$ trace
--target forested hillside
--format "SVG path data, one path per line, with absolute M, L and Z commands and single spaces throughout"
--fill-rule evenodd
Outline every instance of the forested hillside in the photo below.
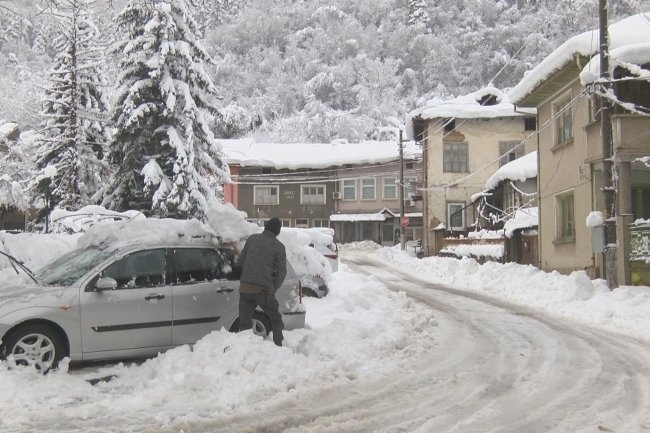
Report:
M 212 58 L 206 69 L 216 86 L 220 114 L 212 125 L 216 135 L 222 137 L 253 136 L 260 140 L 283 141 L 329 141 L 335 137 L 353 141 L 384 138 L 391 118 L 402 118 L 404 114 L 431 98 L 445 98 L 470 92 L 491 83 L 500 88 L 511 87 L 530 69 L 567 38 L 577 33 L 597 27 L 598 20 L 597 1 L 556 0 L 195 0 L 195 18 L 201 28 L 205 46 Z M 0 120 L 18 121 L 22 129 L 37 128 L 42 122 L 44 89 L 58 53 L 54 42 L 61 26 L 46 7 L 46 1 L 0 0 Z M 111 49 L 116 37 L 115 18 L 128 2 L 101 0 L 94 4 L 95 22 L 101 31 L 103 60 L 109 81 L 105 90 L 110 101 L 115 92 L 115 71 L 119 58 Z M 610 1 L 610 21 L 648 9 L 650 0 Z

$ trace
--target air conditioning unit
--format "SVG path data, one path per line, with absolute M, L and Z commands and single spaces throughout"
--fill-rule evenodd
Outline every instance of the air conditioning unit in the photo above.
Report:
M 342 199 L 342 192 L 336 191 L 335 190 L 332 194 L 333 199 Z
M 410 207 L 415 206 L 415 201 L 411 199 L 405 199 L 404 202 L 405 206 Z

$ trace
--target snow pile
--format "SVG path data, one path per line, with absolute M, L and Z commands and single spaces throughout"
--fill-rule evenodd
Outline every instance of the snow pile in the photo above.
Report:
M 460 259 L 437 257 L 431 257 L 415 260 L 408 254 L 396 248 L 383 248 L 377 251 L 377 256 L 393 266 L 403 270 L 407 270 L 433 283 L 465 291 L 479 293 L 516 304 L 544 311 L 551 315 L 562 317 L 638 338 L 650 342 L 650 316 L 648 312 L 650 308 L 650 288 L 645 286 L 621 287 L 612 291 L 608 289 L 606 281 L 599 279 L 591 280 L 584 271 L 575 272 L 568 276 L 553 272 L 547 273 L 535 267 L 509 263 L 488 262 L 482 265 L 472 259 Z
M 439 252 L 452 255 L 458 257 L 470 257 L 484 259 L 500 260 L 504 254 L 504 244 L 460 244 L 456 245 L 448 245 Z
M 99 206 L 91 206 L 83 208 L 76 212 L 62 211 L 55 213 L 63 232 L 72 232 L 77 234 L 69 236 L 62 234 L 32 234 L 28 233 L 12 234 L 0 232 L 0 244 L 4 246 L 4 251 L 22 261 L 33 271 L 75 248 L 85 248 L 113 242 L 173 242 L 181 238 L 190 239 L 194 238 L 211 239 L 217 244 L 235 244 L 241 249 L 250 233 L 262 232 L 263 228 L 245 220 L 246 214 L 238 210 L 231 204 L 213 204 L 206 215 L 208 223 L 203 223 L 195 219 L 187 220 L 147 218 L 142 214 L 135 211 L 120 213 L 109 211 Z M 318 276 L 327 282 L 332 273 L 331 266 L 325 257 L 309 245 L 318 244 L 327 245 L 333 243 L 333 232 L 329 229 L 311 229 L 283 228 L 278 238 L 285 245 L 288 258 L 297 274 Z M 7 258 L 0 256 L 0 282 L 8 283 L 14 280 L 24 281 L 24 275 L 16 275 Z
M 12 416 L 3 417 L 0 427 L 2 431 L 60 431 L 59 425 L 78 426 L 78 431 L 100 430 L 119 413 L 121 426 L 132 431 L 158 430 L 180 424 L 207 421 L 237 413 L 280 394 L 291 393 L 298 402 L 302 393 L 322 392 L 331 387 L 396 371 L 411 359 L 432 348 L 436 343 L 439 330 L 432 313 L 400 293 L 390 292 L 372 277 L 341 271 L 332 277 L 329 296 L 322 299 L 307 299 L 307 328 L 285 332 L 285 347 L 277 348 L 272 341 L 247 333 L 214 332 L 198 342 L 192 350 L 187 346 L 176 348 L 140 365 L 120 364 L 68 373 L 65 368 L 42 376 L 35 372 L 22 369 L 10 371 L 0 365 L 0 406 Z M 116 375 L 113 380 L 92 386 L 86 379 Z

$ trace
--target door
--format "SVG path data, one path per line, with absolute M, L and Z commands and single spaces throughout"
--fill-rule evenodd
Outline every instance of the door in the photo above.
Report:
M 155 353 L 171 345 L 172 308 L 172 288 L 167 282 L 165 266 L 165 249 L 156 249 L 130 253 L 105 267 L 86 287 L 80 294 L 82 347 L 84 353 L 132 350 L 143 353 Z M 95 291 L 95 283 L 102 276 L 116 279 L 117 286 L 116 290 Z
M 172 275 L 174 302 L 172 336 L 172 344 L 176 345 L 187 344 L 192 344 L 214 330 L 224 327 L 229 327 L 238 315 L 238 288 L 239 282 L 232 270 L 232 264 L 234 257 L 232 251 L 227 249 L 217 250 L 210 248 L 175 248 L 173 252 L 173 270 Z
M 381 227 L 382 231 L 382 246 L 391 246 L 395 245 L 395 239 L 396 231 L 394 228 L 392 223 L 388 224 L 384 222 Z

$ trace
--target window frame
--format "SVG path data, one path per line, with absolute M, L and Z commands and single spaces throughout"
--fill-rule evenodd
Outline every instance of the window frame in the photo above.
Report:
M 446 207 L 447 211 L 446 213 L 447 225 L 447 229 L 452 230 L 464 230 L 466 225 L 465 220 L 465 210 L 466 204 L 463 202 L 447 202 Z M 454 214 L 458 211 L 452 211 L 452 207 L 460 207 L 461 226 L 452 226 L 452 214 Z
M 408 176 L 404 178 L 404 184 L 402 185 L 403 191 L 403 195 L 404 199 L 408 199 L 414 195 L 418 195 L 417 187 L 417 183 L 418 179 L 416 176 Z
M 499 166 L 501 167 L 506 164 L 514 160 L 521 158 L 524 154 L 524 145 L 522 141 L 512 140 L 507 141 L 499 141 Z M 510 157 L 505 155 L 510 155 L 512 154 L 514 155 L 514 159 L 510 159 Z
M 574 191 L 570 190 L 555 195 L 555 221 L 556 225 L 555 236 L 555 242 L 559 243 L 575 241 L 575 202 Z
M 272 206 L 279 205 L 279 201 L 280 193 L 279 185 L 254 185 L 253 203 L 256 205 Z M 275 199 L 276 197 L 275 203 L 268 203 L 264 202 L 264 203 L 258 201 L 258 191 L 263 189 L 267 189 L 271 190 L 275 189 L 276 193 L 275 194 Z M 273 195 L 272 193 L 267 196 L 272 197 Z
M 327 188 L 325 184 L 309 184 L 305 185 L 300 185 L 300 205 L 313 205 L 318 206 L 327 204 Z M 306 194 L 304 189 L 313 189 L 317 190 L 322 188 L 322 194 Z M 308 197 L 315 197 L 314 202 L 308 202 L 305 198 Z M 322 198 L 318 199 L 320 195 Z
M 382 200 L 399 200 L 399 185 L 397 177 L 383 177 L 382 180 Z M 392 186 L 393 196 L 391 197 L 387 195 L 387 190 Z M 392 184 L 390 183 L 392 180 Z
M 554 134 L 554 148 L 558 148 L 572 143 L 574 138 L 573 135 L 573 110 L 571 106 L 571 95 L 570 92 L 562 96 L 553 102 Z
M 342 200 L 347 201 L 357 201 L 357 183 L 356 179 L 345 179 L 341 181 Z M 350 197 L 348 193 L 351 190 L 352 193 Z
M 469 147 L 468 142 L 447 141 L 443 141 L 443 173 L 469 173 Z M 458 160 L 450 160 L 453 156 Z
M 309 228 L 309 219 L 307 218 L 295 218 L 294 225 L 295 228 Z
M 312 227 L 325 228 L 330 228 L 330 220 L 327 218 L 313 218 L 312 221 Z
M 362 201 L 376 201 L 377 197 L 376 190 L 376 177 L 366 177 L 360 179 L 361 185 L 361 197 L 360 197 Z M 366 188 L 372 188 L 372 197 L 366 197 Z M 372 186 L 366 184 L 366 182 L 372 182 Z

